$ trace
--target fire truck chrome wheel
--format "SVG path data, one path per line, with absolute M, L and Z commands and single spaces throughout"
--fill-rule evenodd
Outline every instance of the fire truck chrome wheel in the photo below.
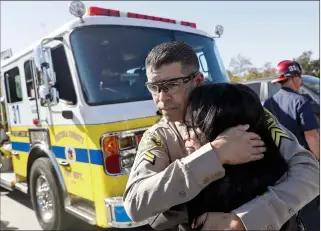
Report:
M 38 177 L 36 181 L 36 193 L 37 201 L 42 219 L 45 222 L 47 222 L 51 220 L 53 216 L 53 200 L 52 195 L 50 192 L 50 190 L 48 182 L 45 176 L 42 175 Z
M 54 169 L 50 159 L 45 157 L 42 157 L 35 160 L 31 167 L 30 174 L 29 184 L 30 188 L 30 193 L 32 205 L 39 223 L 43 230 L 62 230 L 73 224 L 70 221 L 68 214 L 66 214 L 64 207 L 63 197 L 56 173 Z

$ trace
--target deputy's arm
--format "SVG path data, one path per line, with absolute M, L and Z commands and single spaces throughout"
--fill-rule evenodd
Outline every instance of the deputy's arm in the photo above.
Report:
M 167 137 L 160 131 L 156 131 L 151 134 L 145 134 L 140 143 L 138 152 L 127 183 L 126 189 L 123 196 L 125 209 L 131 219 L 135 221 L 140 221 L 161 213 L 176 205 L 181 204 L 192 199 L 207 185 L 211 182 L 224 176 L 225 171 L 217 156 L 213 150 L 210 144 L 205 145 L 191 155 L 171 162 L 168 153 L 168 149 L 162 137 Z
M 276 144 L 279 146 L 281 154 L 285 157 L 290 169 L 290 173 L 286 180 L 272 187 L 270 187 L 267 193 L 249 202 L 233 211 L 242 221 L 247 230 L 259 230 L 263 229 L 272 230 L 279 230 L 284 223 L 297 212 L 319 194 L 319 165 L 314 155 L 300 146 L 295 136 L 285 128 L 274 118 L 275 124 L 270 127 L 282 128 L 283 132 L 277 129 L 271 129 L 271 134 L 275 139 Z M 271 171 L 273 171 L 273 166 L 271 166 Z

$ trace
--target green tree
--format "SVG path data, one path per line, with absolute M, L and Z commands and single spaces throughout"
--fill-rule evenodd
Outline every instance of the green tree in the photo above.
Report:
M 273 76 L 273 74 L 275 71 L 275 70 L 272 66 L 271 62 L 267 62 L 263 65 L 262 72 L 262 76 L 263 78 L 267 78 Z
M 243 78 L 236 76 L 234 76 L 230 78 L 231 82 L 241 82 Z
M 228 70 L 226 70 L 229 77 L 232 83 L 233 82 L 240 82 L 241 80 L 241 78 L 240 77 L 233 74 L 232 71 Z
M 240 54 L 236 55 L 238 56 L 232 58 L 229 65 L 229 70 L 228 68 L 227 73 L 232 83 L 233 82 L 239 82 L 251 80 L 261 78 L 276 77 L 275 69 L 270 62 L 265 62 L 262 68 L 253 67 L 251 62 L 249 58 L 245 57 Z M 303 74 L 312 75 L 320 78 L 320 59 L 312 59 L 312 51 L 304 51 L 299 57 L 292 59 L 300 63 L 302 68 Z
M 316 59 L 318 60 L 313 60 L 311 63 L 312 71 L 313 75 L 320 78 L 320 59 Z
M 234 75 L 239 76 L 237 77 L 242 77 L 246 74 L 248 69 L 252 67 L 252 63 L 249 58 L 245 57 L 240 54 L 236 55 L 238 56 L 232 58 L 230 62 L 229 67 Z
M 248 73 L 244 75 L 244 79 L 247 80 L 255 80 L 253 79 L 263 78 L 264 76 L 262 72 L 261 72 L 259 68 L 253 67 L 248 69 Z
M 305 51 L 299 57 L 292 59 L 295 61 L 297 61 L 300 65 L 302 69 L 303 74 L 312 75 L 320 78 L 320 59 L 313 60 L 311 56 L 312 56 L 313 52 L 311 51 Z

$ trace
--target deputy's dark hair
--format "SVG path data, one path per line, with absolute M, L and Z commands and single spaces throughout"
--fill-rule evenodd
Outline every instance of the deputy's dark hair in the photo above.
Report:
M 199 127 L 205 136 L 200 138 L 202 144 L 213 141 L 218 135 L 227 129 L 242 124 L 250 124 L 249 130 L 259 135 L 264 142 L 267 150 L 264 154 L 264 158 L 260 160 L 238 165 L 224 165 L 225 175 L 222 179 L 216 180 L 209 185 L 204 190 L 188 203 L 190 223 L 196 217 L 205 212 L 229 212 L 235 209 L 258 196 L 266 192 L 268 187 L 280 182 L 286 178 L 289 170 L 288 166 L 271 136 L 268 126 L 269 115 L 262 105 L 259 98 L 252 89 L 247 86 L 242 84 L 215 83 L 200 86 L 194 89 L 190 95 L 185 113 L 185 124 L 193 128 Z
M 181 72 L 187 75 L 199 70 L 199 64 L 197 56 L 195 52 L 192 47 L 188 44 L 180 41 L 169 41 L 171 42 L 166 42 L 158 45 L 151 50 L 148 55 L 145 61 L 145 65 L 146 69 L 150 67 L 154 69 L 158 69 L 163 65 L 169 64 L 177 62 L 181 64 L 182 68 Z

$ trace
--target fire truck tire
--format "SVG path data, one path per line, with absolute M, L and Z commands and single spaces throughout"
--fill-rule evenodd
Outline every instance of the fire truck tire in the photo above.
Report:
M 68 228 L 67 223 L 70 227 L 71 223 L 70 215 L 65 212 L 62 194 L 57 182 L 58 182 L 55 171 L 52 164 L 51 165 L 50 159 L 44 157 L 36 159 L 31 168 L 30 175 L 30 192 L 32 205 L 35 212 L 38 220 L 43 230 L 60 230 Z

